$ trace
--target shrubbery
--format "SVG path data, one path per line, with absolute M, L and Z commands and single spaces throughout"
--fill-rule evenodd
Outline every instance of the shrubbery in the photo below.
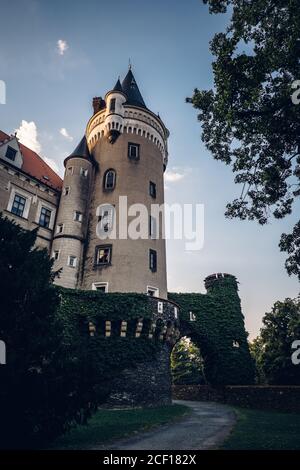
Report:
M 150 307 L 147 297 L 142 294 L 112 294 L 106 295 L 96 292 L 82 292 L 55 288 L 52 284 L 53 276 L 51 272 L 52 264 L 46 251 L 33 248 L 37 233 L 23 230 L 13 222 L 0 216 L 0 296 L 1 300 L 0 339 L 5 341 L 7 349 L 7 364 L 0 367 L 0 448 L 35 447 L 44 443 L 64 432 L 75 422 L 85 422 L 89 415 L 108 396 L 113 378 L 128 365 L 133 366 L 138 361 L 151 360 L 157 352 L 157 344 L 142 337 L 137 339 L 132 335 L 138 317 L 150 318 Z M 89 334 L 89 321 L 93 321 L 99 332 L 104 331 L 104 322 L 111 318 L 113 330 L 119 327 L 121 320 L 129 320 L 128 326 L 129 338 L 105 338 L 102 333 L 92 338 Z
M 264 383 L 280 385 L 300 385 L 300 365 L 292 363 L 292 355 L 293 351 L 292 346 L 293 342 L 300 339 L 300 300 L 287 298 L 283 302 L 277 301 L 272 308 L 271 312 L 266 313 L 263 319 L 263 326 L 258 337 L 251 343 L 251 351 L 256 363 L 256 374 L 258 383 Z

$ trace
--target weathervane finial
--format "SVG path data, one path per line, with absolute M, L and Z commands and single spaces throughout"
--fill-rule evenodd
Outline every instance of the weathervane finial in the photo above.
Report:
M 132 69 L 132 65 L 130 57 L 129 59 L 129 65 L 128 66 L 130 71 Z

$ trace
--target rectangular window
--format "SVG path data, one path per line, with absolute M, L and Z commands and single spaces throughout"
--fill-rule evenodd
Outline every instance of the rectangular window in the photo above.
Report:
M 159 313 L 163 313 L 163 302 L 158 302 L 157 308 L 158 312 Z
M 59 250 L 55 250 L 53 253 L 53 257 L 56 262 L 59 258 Z
M 62 233 L 63 231 L 63 229 L 64 225 L 62 224 L 58 224 L 57 227 L 56 233 Z
M 113 98 L 110 100 L 110 112 L 115 112 L 115 108 L 116 100 L 117 99 Z
M 128 158 L 134 160 L 139 160 L 140 156 L 140 144 L 128 143 Z
M 82 213 L 78 211 L 74 211 L 74 221 L 82 222 Z
M 80 175 L 86 177 L 87 177 L 88 173 L 88 170 L 84 168 L 81 168 L 80 171 Z
M 11 160 L 14 161 L 17 153 L 17 150 L 13 149 L 12 147 L 8 146 L 6 152 L 5 156 L 6 158 Z
M 77 258 L 74 256 L 70 255 L 68 258 L 68 266 L 75 268 L 77 264 Z
M 114 214 L 115 212 L 114 207 L 106 207 L 108 208 L 103 207 L 98 218 L 100 232 L 111 232 L 113 228 L 114 218 Z
M 24 212 L 26 202 L 26 198 L 21 196 L 17 194 L 15 194 L 14 201 L 11 210 L 12 213 L 18 216 L 22 217 Z
M 69 195 L 70 191 L 70 189 L 67 185 L 65 188 L 64 186 L 63 193 L 64 197 L 65 196 Z
M 155 287 L 149 286 L 147 286 L 147 295 L 151 296 L 152 297 L 158 297 L 159 295 L 159 289 Z
M 156 184 L 154 182 L 150 181 L 149 186 L 149 193 L 151 197 L 156 198 Z
M 73 173 L 73 167 L 68 167 L 67 169 L 67 173 L 68 175 L 72 175 Z
M 156 272 L 157 270 L 157 252 L 154 250 L 150 249 L 149 252 L 149 268 L 152 272 Z
M 149 237 L 152 239 L 157 239 L 157 229 L 156 218 L 150 215 L 149 218 Z
M 39 221 L 39 225 L 43 226 L 41 227 L 49 228 L 51 216 L 51 210 L 47 209 L 46 207 L 42 207 L 41 210 Z
M 106 293 L 108 292 L 108 282 L 97 282 L 92 284 L 92 290 L 96 290 L 101 292 Z
M 96 247 L 95 260 L 95 264 L 98 265 L 109 265 L 111 262 L 112 245 L 104 245 L 102 246 L 98 246 Z

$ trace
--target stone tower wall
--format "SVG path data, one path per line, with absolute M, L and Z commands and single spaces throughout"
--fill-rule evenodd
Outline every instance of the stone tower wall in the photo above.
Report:
M 109 292 L 136 292 L 145 293 L 148 286 L 159 288 L 159 297 L 167 298 L 166 264 L 165 241 L 162 237 L 162 216 L 160 219 L 158 239 L 118 239 L 118 231 L 116 240 L 100 240 L 96 234 L 96 228 L 98 221 L 96 214 L 97 207 L 102 204 L 110 204 L 116 207 L 116 217 L 114 223 L 118 221 L 119 211 L 119 196 L 127 196 L 128 207 L 136 203 L 145 205 L 150 213 L 151 204 L 164 204 L 163 173 L 163 161 L 162 154 L 157 145 L 140 135 L 128 133 L 122 133 L 112 145 L 105 137 L 98 140 L 92 150 L 94 159 L 98 162 L 99 168 L 95 175 L 89 212 L 89 240 L 84 267 L 84 276 L 82 285 L 83 289 L 91 289 L 94 282 L 108 282 Z M 112 244 L 112 256 L 111 265 L 102 267 L 94 267 L 95 251 L 98 245 Z M 106 191 L 103 186 L 103 178 L 108 168 L 116 171 L 116 181 L 114 190 Z M 140 144 L 140 157 L 138 161 L 130 160 L 128 156 L 128 143 Z M 157 251 L 157 272 L 152 272 L 149 268 L 149 249 Z M 156 184 L 156 198 L 151 197 L 149 191 L 150 180 Z M 128 221 L 133 220 L 136 216 L 128 217 Z M 118 222 L 115 228 L 119 228 Z
M 88 221 L 88 207 L 90 196 L 90 189 L 93 176 L 93 168 L 91 162 L 82 158 L 72 158 L 67 160 L 62 194 L 59 207 L 52 247 L 52 256 L 56 250 L 59 252 L 59 257 L 54 264 L 54 270 L 62 269 L 59 279 L 56 279 L 56 284 L 71 288 L 76 288 L 80 280 L 82 267 L 82 260 L 83 248 L 86 237 Z M 76 256 L 76 266 L 72 267 L 68 265 L 69 256 Z M 75 220 L 75 210 L 82 214 L 82 220 Z M 63 224 L 63 231 L 59 233 L 58 228 L 60 224 Z M 82 175 L 81 169 L 87 170 L 87 176 Z M 65 194 L 66 188 L 69 188 L 69 193 Z

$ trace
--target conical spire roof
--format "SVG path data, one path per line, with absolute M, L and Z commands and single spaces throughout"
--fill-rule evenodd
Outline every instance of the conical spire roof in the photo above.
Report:
M 89 151 L 87 143 L 86 136 L 84 136 L 79 143 L 73 152 L 65 159 L 64 164 L 70 159 L 74 157 L 78 157 L 85 158 L 91 161 L 93 159 L 92 158 Z
M 126 94 L 127 98 L 127 104 L 131 104 L 132 105 L 146 108 L 146 106 L 138 87 L 133 74 L 131 68 L 130 68 L 127 74 L 122 83 L 122 91 Z
M 113 89 L 113 91 L 116 91 L 123 92 L 122 86 L 119 77 Z

